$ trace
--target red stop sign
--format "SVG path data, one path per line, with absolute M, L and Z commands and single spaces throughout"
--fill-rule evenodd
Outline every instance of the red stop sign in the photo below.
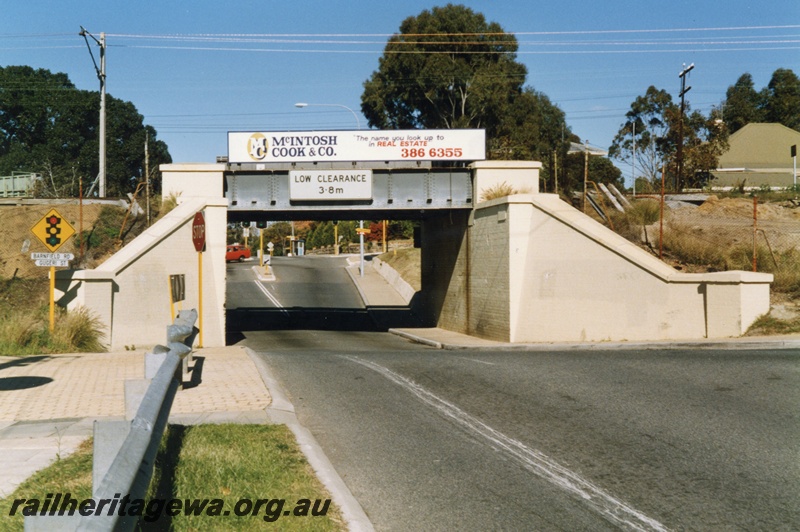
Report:
M 204 217 L 202 212 L 197 212 L 194 217 L 192 224 L 192 242 L 197 252 L 202 252 L 205 245 L 205 224 Z

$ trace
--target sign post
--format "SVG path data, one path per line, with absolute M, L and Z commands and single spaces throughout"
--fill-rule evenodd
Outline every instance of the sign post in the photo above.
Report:
M 263 237 L 264 231 L 263 229 L 259 229 L 260 244 L 259 245 L 259 259 L 260 263 L 259 266 L 263 268 L 264 262 L 264 248 Z
M 199 349 L 203 347 L 203 279 L 202 274 L 203 270 L 202 261 L 202 256 L 205 245 L 205 223 L 202 211 L 195 214 L 192 224 L 192 242 L 198 254 L 198 325 L 199 329 L 198 344 Z
M 364 277 L 364 234 L 368 232 L 364 227 L 364 221 L 360 219 L 359 226 L 356 230 L 359 235 L 360 249 L 360 262 L 359 271 L 360 277 Z
M 269 252 L 268 263 L 267 261 L 268 267 L 268 273 L 270 273 L 271 267 L 271 259 L 273 255 L 274 244 L 271 241 L 267 243 L 267 247 Z
M 52 209 L 31 228 L 32 233 L 50 250 L 52 254 L 31 254 L 37 266 L 50 266 L 49 278 L 50 283 L 49 294 L 49 329 L 52 334 L 54 329 L 55 313 L 54 293 L 55 287 L 55 266 L 69 266 L 68 261 L 75 257 L 71 254 L 56 254 L 55 251 L 60 248 L 63 243 L 75 234 L 75 229 L 54 209 Z

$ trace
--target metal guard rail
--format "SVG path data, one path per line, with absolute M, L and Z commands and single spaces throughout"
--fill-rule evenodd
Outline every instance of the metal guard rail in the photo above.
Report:
M 130 429 L 121 447 L 99 485 L 93 487 L 93 500 L 111 499 L 125 493 L 132 499 L 144 499 L 152 477 L 156 455 L 164 432 L 175 395 L 182 382 L 182 361 L 193 351 L 185 342 L 193 333 L 198 314 L 194 308 L 188 311 L 181 311 L 173 324 L 167 327 L 167 346 L 155 346 L 152 355 L 162 355 L 164 359 L 148 387 L 134 417 L 130 423 Z M 138 522 L 139 516 L 106 515 L 109 512 L 101 512 L 100 515 L 76 516 L 70 519 L 52 521 L 35 519 L 31 521 L 26 517 L 25 530 L 60 530 L 121 531 L 134 530 Z

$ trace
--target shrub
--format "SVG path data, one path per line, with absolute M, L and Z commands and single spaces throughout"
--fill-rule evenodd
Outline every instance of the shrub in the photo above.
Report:
M 644 226 L 652 224 L 658 221 L 660 217 L 660 202 L 652 199 L 640 199 L 632 203 L 631 207 L 626 210 L 626 213 L 631 223 L 641 226 Z
M 0 353 L 5 354 L 22 354 L 27 352 L 30 347 L 35 348 L 41 346 L 42 334 L 42 322 L 34 314 L 28 313 L 18 313 L 6 317 L 0 323 Z
M 0 353 L 4 355 L 23 355 L 64 352 L 99 352 L 106 351 L 101 341 L 104 337 L 103 328 L 100 320 L 83 307 L 69 312 L 58 309 L 53 332 L 49 332 L 49 310 L 46 305 L 36 310 L 14 313 L 8 316 L 0 316 Z
M 60 313 L 51 337 L 55 346 L 64 346 L 65 350 L 81 352 L 99 352 L 106 351 L 101 341 L 104 336 L 103 327 L 98 317 L 94 316 L 87 308 L 81 307 L 72 311 Z

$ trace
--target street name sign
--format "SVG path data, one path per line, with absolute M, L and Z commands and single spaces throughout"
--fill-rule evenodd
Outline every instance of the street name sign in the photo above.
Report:
M 69 260 L 64 260 L 42 259 L 38 259 L 34 261 L 36 266 L 45 267 L 69 267 Z
M 36 260 L 68 260 L 66 261 L 74 260 L 74 253 L 31 253 L 31 259 Z

